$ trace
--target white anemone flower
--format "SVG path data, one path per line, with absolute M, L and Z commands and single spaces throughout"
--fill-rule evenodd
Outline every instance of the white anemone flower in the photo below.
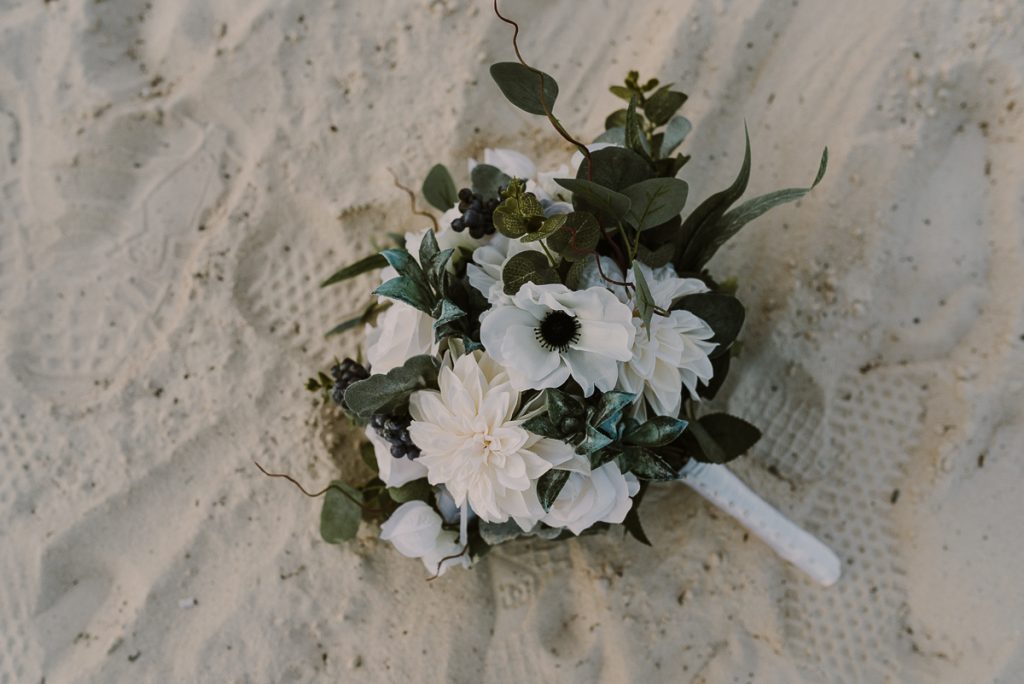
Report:
M 674 310 L 667 317 L 656 314 L 651 319 L 649 334 L 639 317 L 633 319 L 636 330 L 632 358 L 620 367 L 618 389 L 644 396 L 656 415 L 678 416 L 681 406 L 683 385 L 695 399 L 698 382 L 707 383 L 712 378 L 713 368 L 709 355 L 718 345 L 709 341 L 715 333 L 707 323 L 689 311 Z M 678 277 L 671 265 L 654 270 L 637 261 L 626 277 L 629 282 L 635 282 L 634 269 L 642 270 L 655 304 L 668 311 L 674 301 L 687 295 L 708 292 L 706 285 L 699 279 Z
M 632 506 L 632 498 L 639 490 L 639 480 L 631 473 L 623 474 L 613 460 L 591 471 L 588 466 L 572 472 L 545 517 L 540 521 L 552 527 L 565 528 L 577 535 L 598 522 L 622 523 Z
M 536 492 L 537 479 L 550 469 L 573 458 L 573 449 L 564 442 L 535 435 L 522 427 L 524 419 L 515 417 L 519 406 L 519 393 L 511 384 L 506 370 L 484 353 L 478 351 L 462 356 L 451 365 L 443 364 L 438 377 L 439 391 L 423 390 L 413 393 L 410 399 L 410 410 L 413 420 L 409 428 L 410 437 L 422 452 L 418 462 L 426 467 L 430 484 L 443 484 L 460 509 L 468 504 L 481 519 L 490 522 L 503 522 L 511 518 L 525 531 L 529 531 L 544 514 Z
M 631 309 L 606 288 L 596 287 L 575 291 L 561 284 L 539 285 L 526 282 L 508 303 L 496 305 L 481 316 L 481 342 L 490 355 L 507 369 L 512 385 L 519 390 L 558 387 L 571 377 L 581 386 L 584 396 L 590 396 L 595 390 L 608 391 L 615 387 L 619 362 L 630 361 L 636 333 Z

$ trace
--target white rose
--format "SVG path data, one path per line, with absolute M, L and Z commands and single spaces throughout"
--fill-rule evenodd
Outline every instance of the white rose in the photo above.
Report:
M 416 461 L 404 457 L 396 458 L 391 455 L 391 445 L 382 438 L 373 428 L 367 426 L 365 433 L 367 438 L 373 446 L 378 468 L 378 475 L 387 487 L 399 487 L 414 480 L 426 477 L 427 471 L 425 467 Z
M 377 374 L 386 373 L 393 369 L 402 365 L 412 356 L 435 353 L 433 323 L 433 319 L 419 310 L 400 302 L 393 301 L 387 310 L 378 317 L 375 325 L 367 325 L 365 329 L 365 349 L 371 372 Z
M 632 506 L 632 498 L 639 490 L 639 482 L 632 473 L 622 474 L 615 462 L 610 462 L 588 473 L 573 472 L 541 522 L 553 527 L 567 528 L 577 535 L 597 522 L 621 523 Z
M 457 541 L 458 537 L 456 531 L 442 530 L 442 519 L 435 510 L 423 501 L 411 501 L 401 505 L 381 527 L 380 538 L 391 542 L 398 552 L 407 557 L 421 559 L 429 573 L 442 575 L 451 567 L 458 566 L 469 567 L 468 555 L 464 554 L 457 557 L 461 549 Z

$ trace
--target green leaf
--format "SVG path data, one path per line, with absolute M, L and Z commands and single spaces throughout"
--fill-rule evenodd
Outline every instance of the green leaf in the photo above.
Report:
M 645 115 L 658 127 L 668 122 L 676 112 L 688 100 L 687 95 L 681 92 L 671 90 L 671 84 L 661 87 L 645 101 L 643 108 Z
M 606 118 L 605 123 L 605 129 L 620 128 L 625 128 L 626 109 L 620 109 L 615 111 Z
M 828 149 L 824 148 L 817 174 L 812 184 L 805 188 L 789 188 L 764 195 L 750 200 L 727 212 L 717 221 L 696 258 L 696 267 L 701 267 L 708 262 L 718 249 L 748 223 L 776 206 L 801 199 L 819 184 L 826 172 L 828 157 Z
M 583 179 L 555 179 L 555 182 L 573 193 L 574 206 L 579 198 L 585 201 L 581 208 L 592 206 L 602 213 L 617 221 L 622 219 L 630 209 L 630 200 L 627 196 L 594 182 Z
M 745 156 L 738 176 L 728 188 L 712 195 L 699 205 L 685 220 L 681 229 L 684 248 L 676 262 L 676 272 L 693 272 L 698 270 L 697 265 L 698 258 L 713 238 L 715 224 L 735 201 L 742 195 L 748 185 L 750 170 L 750 154 L 749 135 L 745 125 Z
M 502 270 L 503 289 L 504 293 L 511 296 L 516 294 L 523 285 L 528 282 L 539 284 L 551 284 L 559 282 L 558 274 L 551 266 L 545 254 L 531 250 L 518 253 L 508 260 Z
M 565 275 L 564 281 L 567 287 L 574 290 L 578 289 L 586 269 L 587 260 L 581 260 L 572 263 L 568 271 Z
M 525 183 L 520 179 L 512 179 L 507 186 L 502 194 L 502 200 L 494 212 L 494 222 L 496 229 L 508 238 L 518 239 L 541 230 L 547 220 L 544 214 L 543 207 L 534 194 L 525 191 Z
M 427 279 L 423 269 L 418 261 L 404 248 L 395 248 L 382 251 L 381 254 L 400 276 L 406 277 L 429 292 L 429 287 Z
M 584 439 L 576 447 L 576 452 L 582 454 L 592 454 L 599 451 L 614 442 L 613 438 L 608 436 L 591 425 L 587 425 Z
M 500 189 L 509 185 L 512 178 L 496 167 L 486 164 L 478 164 L 471 170 L 471 184 L 474 191 L 482 196 L 485 200 L 500 197 Z
M 345 393 L 345 402 L 356 418 L 367 420 L 377 413 L 384 413 L 403 405 L 411 393 L 417 390 L 437 387 L 437 377 L 439 362 L 436 357 L 429 355 L 418 355 L 410 358 L 401 366 L 393 369 L 386 374 L 375 374 L 366 379 L 353 383 Z
M 726 463 L 746 453 L 761 438 L 761 432 L 756 427 L 737 417 L 722 413 L 715 413 L 703 416 L 691 424 L 686 434 L 693 438 L 683 441 L 689 448 L 689 455 L 696 460 L 709 463 Z
M 621 420 L 623 410 L 634 402 L 636 395 L 631 393 L 616 391 L 611 391 L 602 394 L 590 423 L 607 434 L 614 435 L 618 424 Z
M 438 306 L 439 310 L 433 326 L 435 330 L 442 326 L 450 323 L 454 321 L 465 317 L 467 313 L 449 299 L 446 298 L 441 300 Z
M 651 332 L 651 322 L 657 306 L 649 287 L 642 269 L 634 268 L 632 271 L 634 276 L 636 287 L 636 301 L 639 315 L 648 333 L 649 339 Z
M 625 127 L 619 126 L 608 129 L 594 140 L 594 143 L 606 143 L 622 147 L 626 147 L 626 140 Z
M 320 534 L 324 541 L 330 544 L 337 544 L 355 537 L 358 531 L 361 515 L 361 506 L 356 501 L 362 502 L 362 493 L 343 482 L 335 480 L 325 494 L 320 519 Z
M 538 479 L 537 486 L 537 494 L 544 511 L 549 511 L 552 505 L 568 480 L 570 475 L 570 471 L 550 469 Z
M 633 472 L 638 478 L 659 481 L 677 480 L 678 474 L 667 462 L 654 452 L 642 446 L 625 446 L 622 457 L 623 471 Z
M 417 282 L 405 276 L 399 276 L 385 282 L 374 290 L 373 294 L 403 302 L 427 314 L 432 315 L 434 298 L 425 284 Z
M 458 203 L 457 189 L 449 172 L 443 164 L 436 164 L 429 171 L 423 183 L 421 191 L 428 203 L 440 211 L 444 212 L 450 209 Z
M 553 111 L 554 104 L 558 94 L 558 86 L 552 77 L 540 71 L 515 62 L 502 62 L 491 65 L 490 72 L 492 77 L 505 96 L 512 104 L 529 113 L 537 115 L 545 115 Z
M 374 254 L 360 260 L 353 264 L 341 269 L 322 282 L 320 286 L 325 287 L 354 277 L 373 270 L 377 270 L 385 267 L 389 264 L 383 255 L 379 254 Z
M 679 214 L 685 205 L 688 192 L 687 182 L 674 178 L 652 178 L 627 187 L 622 191 L 631 201 L 630 209 L 625 218 L 626 222 L 635 227 L 639 232 L 662 224 Z
M 551 388 L 544 391 L 545 407 L 554 425 L 561 428 L 566 418 L 579 419 L 579 428 L 583 427 L 583 419 L 586 413 L 586 405 L 580 398 L 573 394 L 556 389 Z
M 647 447 L 658 447 L 666 445 L 677 439 L 687 426 L 687 421 L 667 416 L 656 416 L 649 420 L 624 435 L 623 440 L 626 444 Z
M 596 219 L 593 215 L 586 212 L 572 212 L 564 216 L 564 225 L 547 239 L 547 246 L 568 261 L 578 261 L 586 258 L 593 254 L 601 237 L 600 229 Z
M 653 250 L 641 243 L 637 253 L 637 260 L 645 264 L 653 269 L 656 269 L 666 265 L 671 261 L 675 251 L 675 245 L 671 243 L 665 243 Z
M 417 500 L 429 502 L 434 492 L 426 479 L 422 478 L 407 483 L 399 487 L 387 487 L 388 494 L 393 501 L 400 504 L 410 501 Z
M 652 546 L 642 526 L 639 516 L 639 508 L 648 487 L 648 482 L 641 482 L 639 491 L 632 499 L 632 505 L 623 522 L 624 529 L 639 542 L 648 546 Z
M 419 253 L 419 263 L 422 270 L 426 271 L 429 267 L 428 265 L 436 258 L 440 250 L 435 236 L 433 230 L 428 230 L 420 244 Z
M 527 420 L 523 424 L 523 428 L 537 435 L 544 437 L 561 440 L 563 437 L 563 433 L 557 425 L 553 424 L 548 414 L 542 414 L 533 417 Z
M 689 311 L 709 325 L 715 334 L 711 341 L 718 345 L 712 353 L 712 358 L 725 353 L 738 336 L 745 319 L 745 310 L 738 298 L 726 294 L 710 292 L 690 295 L 680 299 L 672 305 L 672 309 Z
M 361 314 L 345 321 L 337 325 L 326 333 L 325 337 L 336 335 L 370 322 L 378 312 L 390 305 L 372 301 Z
M 661 157 L 667 157 L 681 144 L 692 129 L 692 125 L 690 121 L 684 117 L 680 116 L 675 116 L 670 119 L 663 135 L 659 152 Z
M 527 243 L 537 241 L 549 237 L 561 228 L 566 222 L 567 215 L 563 214 L 558 214 L 544 220 L 538 229 L 525 235 L 520 238 L 520 242 Z
M 635 95 L 631 99 L 627 109 L 625 129 L 626 147 L 632 150 L 645 159 L 650 159 L 650 145 L 648 140 L 641 128 L 640 119 L 636 112 L 637 99 Z
M 588 178 L 586 158 L 577 170 L 576 178 L 588 180 L 610 189 L 621 192 L 624 188 L 652 177 L 653 172 L 649 163 L 641 155 L 623 147 L 609 147 L 591 152 L 591 158 L 594 168 L 592 176 Z
M 620 98 L 627 101 L 634 97 L 634 92 L 627 87 L 615 85 L 609 87 L 611 93 Z
M 484 542 L 489 545 L 493 546 L 513 540 L 526 535 L 514 520 L 510 519 L 508 521 L 500 523 L 492 523 L 481 520 L 478 527 L 480 535 Z
M 714 352 L 711 356 L 713 374 L 710 382 L 706 385 L 698 384 L 697 389 L 698 395 L 702 398 L 710 400 L 715 398 L 725 381 L 727 377 L 730 367 L 731 353 L 724 353 L 716 355 Z

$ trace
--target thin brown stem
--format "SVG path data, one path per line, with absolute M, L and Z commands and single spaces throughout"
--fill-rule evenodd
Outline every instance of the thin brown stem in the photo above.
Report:
M 412 214 L 423 216 L 429 219 L 433 227 L 433 232 L 438 232 L 439 228 L 436 218 L 431 213 L 419 210 L 417 206 L 415 193 L 409 188 L 400 183 L 399 179 L 392 169 L 387 169 L 392 176 L 395 186 L 402 190 L 409 196 Z
M 435 580 L 440 577 L 443 563 L 448 560 L 461 557 L 469 551 L 469 546 L 467 543 L 458 553 L 443 557 L 438 563 L 435 575 L 427 579 L 428 582 Z
M 333 483 L 322 489 L 314 493 L 309 492 L 305 487 L 294 478 L 287 474 L 269 472 L 260 464 L 254 460 L 256 467 L 266 476 L 273 478 L 280 478 L 285 479 L 291 483 L 296 487 L 306 496 L 310 498 L 317 498 L 325 494 L 332 489 L 337 491 L 362 508 L 371 512 L 381 512 L 380 509 L 372 508 L 366 506 L 342 488 Z

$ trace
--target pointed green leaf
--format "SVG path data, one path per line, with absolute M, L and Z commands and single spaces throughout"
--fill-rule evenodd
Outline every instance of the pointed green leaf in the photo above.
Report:
M 441 164 L 436 164 L 429 171 L 423 183 L 421 191 L 428 203 L 440 211 L 444 212 L 450 209 L 458 203 L 457 189 L 451 176 L 446 167 Z
M 373 294 L 403 302 L 429 315 L 433 313 L 433 297 L 423 284 L 416 282 L 408 277 L 400 276 L 386 281 L 374 290 Z
M 667 416 L 656 416 L 632 430 L 625 433 L 623 440 L 626 444 L 647 447 L 659 447 L 669 444 L 679 437 L 687 425 L 687 421 Z
M 625 221 L 641 232 L 664 223 L 680 213 L 685 205 L 688 192 L 687 182 L 674 178 L 652 178 L 627 187 L 622 191 L 631 201 L 630 209 L 625 217 Z
M 647 332 L 649 339 L 651 334 L 651 322 L 657 306 L 645 277 L 642 269 L 637 268 L 632 271 L 634 276 L 636 287 L 636 302 L 639 315 Z
M 719 464 L 728 462 L 746 453 L 761 437 L 761 432 L 754 426 L 740 418 L 723 413 L 715 413 L 703 416 L 691 424 L 684 436 L 683 444 L 687 447 L 688 455 L 698 461 Z
M 419 250 L 419 257 L 418 262 L 422 270 L 427 271 L 433 260 L 439 253 L 439 247 L 435 236 L 433 230 L 427 230 L 421 242 Z
M 561 440 L 563 437 L 562 431 L 553 423 L 547 414 L 543 414 L 532 417 L 523 423 L 523 428 L 537 435 L 544 437 Z
M 790 188 L 771 193 L 752 199 L 725 213 L 715 225 L 697 257 L 696 264 L 698 268 L 707 263 L 720 247 L 748 223 L 775 206 L 801 199 L 820 183 L 827 169 L 828 151 L 826 147 L 822 155 L 817 174 L 812 184 L 805 188 Z
M 320 519 L 320 533 L 325 542 L 332 544 L 337 544 L 355 537 L 358 531 L 361 515 L 361 507 L 356 501 L 362 501 L 362 493 L 343 482 L 335 480 L 325 494 Z
M 677 472 L 662 458 L 652 450 L 639 446 L 626 446 L 623 451 L 622 460 L 623 470 L 634 473 L 637 477 L 648 480 L 665 481 L 677 479 Z
M 558 86 L 552 77 L 540 71 L 515 62 L 502 62 L 491 65 L 490 72 L 492 77 L 505 96 L 512 104 L 529 113 L 537 115 L 545 115 L 553 111 L 554 104 L 558 94 Z
M 676 271 L 681 272 L 691 272 L 699 270 L 697 266 L 698 258 L 714 237 L 714 226 L 730 207 L 744 192 L 748 184 L 750 171 L 750 154 L 749 135 L 745 125 L 745 154 L 741 169 L 733 184 L 724 190 L 714 194 L 701 203 L 684 221 L 681 231 L 684 248 L 676 262 Z
M 606 435 L 590 425 L 586 426 L 586 433 L 584 438 L 576 448 L 576 452 L 582 454 L 592 454 L 599 451 L 612 443 L 613 438 Z
M 389 264 L 383 255 L 379 254 L 373 254 L 358 261 L 338 271 L 321 283 L 320 287 L 325 287 L 354 277 L 373 270 L 378 270 L 385 267 Z
M 440 327 L 467 316 L 466 312 L 459 307 L 450 300 L 446 298 L 439 303 L 439 310 L 438 315 L 433 325 L 434 330 Z
M 590 423 L 608 434 L 615 434 L 617 425 L 621 420 L 623 410 L 634 402 L 636 395 L 631 393 L 616 391 L 610 391 L 602 395 Z
M 632 497 L 632 505 L 623 522 L 624 529 L 639 542 L 648 546 L 652 546 L 644 530 L 639 517 L 639 508 L 641 504 L 648 487 L 648 483 L 644 481 L 640 483 L 640 488 L 636 495 Z
M 627 147 L 645 159 L 650 159 L 650 147 L 649 142 L 640 125 L 640 119 L 636 111 L 637 99 L 635 94 L 630 100 L 626 116 L 625 132 L 626 146 Z
M 570 475 L 570 471 L 550 469 L 537 480 L 537 494 L 544 511 L 549 511 L 552 505 L 568 480 Z

